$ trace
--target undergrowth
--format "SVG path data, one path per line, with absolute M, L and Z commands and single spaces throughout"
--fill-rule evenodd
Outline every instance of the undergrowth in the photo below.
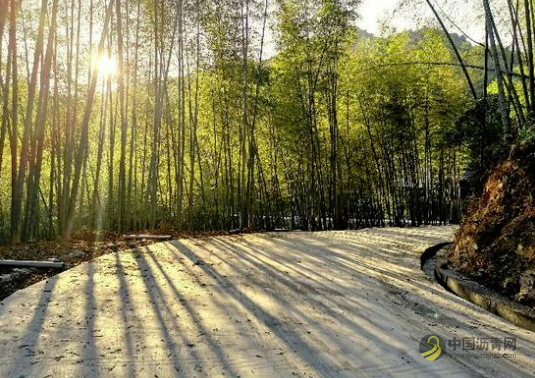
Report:
M 535 306 L 535 205 L 534 201 L 535 187 L 535 144 L 531 142 L 513 150 L 509 158 L 500 164 L 488 178 L 482 196 L 472 202 L 455 240 L 455 246 L 449 257 L 450 263 L 471 277 L 525 304 Z

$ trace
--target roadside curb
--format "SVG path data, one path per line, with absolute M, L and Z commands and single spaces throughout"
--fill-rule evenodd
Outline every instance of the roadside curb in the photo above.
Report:
M 522 305 L 487 288 L 463 276 L 457 272 L 448 268 L 447 255 L 447 248 L 452 243 L 443 243 L 427 249 L 422 256 L 422 263 L 435 254 L 436 258 L 435 277 L 440 284 L 448 290 L 462 298 L 488 311 L 505 319 L 518 326 L 526 329 L 535 332 L 535 311 L 529 307 Z
M 453 243 L 451 242 L 443 242 L 429 248 L 425 250 L 421 256 L 420 261 L 420 266 L 423 271 L 424 266 L 428 260 L 436 256 L 439 251 L 449 246 L 453 245 Z

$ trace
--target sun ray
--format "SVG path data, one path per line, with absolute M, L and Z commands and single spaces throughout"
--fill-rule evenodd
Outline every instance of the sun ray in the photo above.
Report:
M 100 75 L 105 78 L 112 77 L 116 76 L 117 72 L 117 64 L 115 58 L 106 54 L 99 54 L 94 56 L 92 64 L 93 70 L 97 72 Z

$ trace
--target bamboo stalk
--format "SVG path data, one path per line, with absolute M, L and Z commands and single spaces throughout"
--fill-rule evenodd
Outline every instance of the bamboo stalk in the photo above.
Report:
M 35 261 L 13 260 L 0 260 L 0 267 L 8 267 L 27 268 L 50 269 L 65 269 L 65 262 L 39 261 Z
M 141 240 L 145 239 L 150 240 L 168 240 L 172 239 L 172 236 L 168 235 L 123 235 L 124 240 Z

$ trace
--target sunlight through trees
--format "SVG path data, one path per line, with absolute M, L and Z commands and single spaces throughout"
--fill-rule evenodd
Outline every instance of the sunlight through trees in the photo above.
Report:
M 144 229 L 184 230 L 305 228 L 310 230 L 357 228 L 370 226 L 445 223 L 459 220 L 463 205 L 460 184 L 468 167 L 485 169 L 484 162 L 473 157 L 476 135 L 468 135 L 458 119 L 468 119 L 476 98 L 494 98 L 503 121 L 512 124 L 504 110 L 504 97 L 511 97 L 512 119 L 526 118 L 519 109 L 533 94 L 532 82 L 522 87 L 512 74 L 525 74 L 533 69 L 531 49 L 519 49 L 519 40 L 530 44 L 531 33 L 517 36 L 511 52 L 498 41 L 484 48 L 454 34 L 448 39 L 441 29 L 428 28 L 374 37 L 354 27 L 359 1 L 243 0 L 138 0 L 134 1 L 114 0 L 0 0 L 0 206 L 0 238 L 5 242 L 69 236 L 80 230 L 122 232 Z M 509 56 L 526 64 L 489 65 L 489 59 Z

